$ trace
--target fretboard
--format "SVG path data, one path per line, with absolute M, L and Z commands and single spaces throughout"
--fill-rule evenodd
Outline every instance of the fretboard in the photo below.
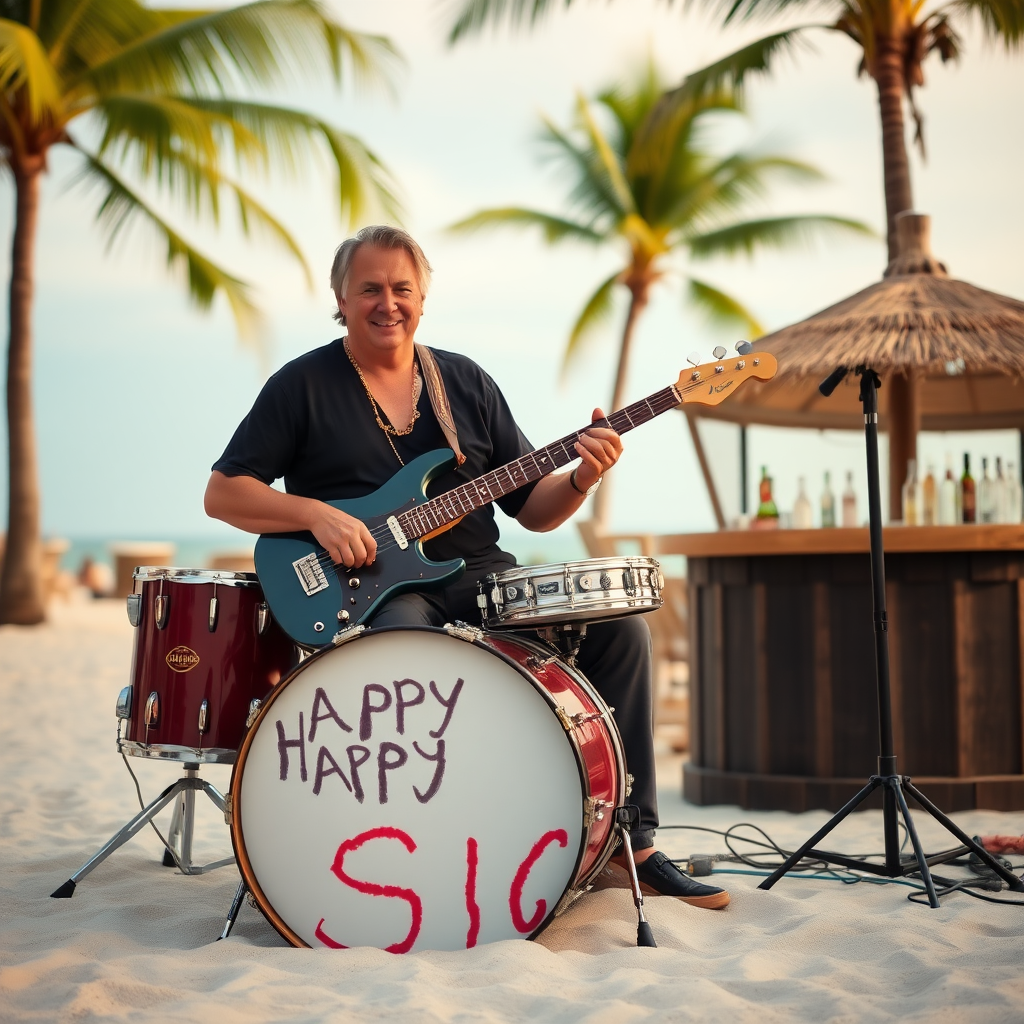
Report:
M 670 386 L 607 416 L 606 420 L 595 422 L 544 447 L 448 491 L 398 516 L 398 521 L 407 537 L 418 538 L 439 531 L 468 514 L 531 482 L 535 481 L 579 458 L 574 446 L 591 426 L 609 426 L 621 435 L 679 405 L 682 399 L 676 387 Z

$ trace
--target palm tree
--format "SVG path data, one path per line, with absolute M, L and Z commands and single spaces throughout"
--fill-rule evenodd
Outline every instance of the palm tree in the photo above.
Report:
M 261 0 L 236 8 L 215 10 L 151 9 L 136 0 L 0 0 L 0 165 L 9 170 L 16 194 L 9 308 L 7 395 L 9 443 L 9 518 L 0 589 L 0 622 L 33 624 L 45 617 L 40 582 L 40 503 L 31 397 L 32 319 L 35 244 L 42 178 L 52 146 L 69 146 L 80 157 L 82 177 L 100 189 L 98 220 L 111 241 L 133 219 L 146 223 L 166 244 L 167 268 L 184 271 L 191 300 L 207 309 L 219 291 L 228 299 L 243 337 L 255 329 L 260 315 L 245 283 L 192 246 L 140 192 L 140 184 L 179 203 L 189 215 L 219 224 L 223 197 L 232 202 L 246 236 L 258 227 L 298 259 L 310 278 L 301 250 L 289 232 L 230 172 L 298 170 L 308 152 L 325 151 L 337 172 L 337 198 L 341 214 L 354 220 L 371 199 L 393 213 L 396 207 L 387 171 L 360 141 L 311 114 L 258 101 L 258 92 L 305 76 L 327 73 L 339 84 L 344 69 L 369 79 L 382 77 L 395 53 L 386 39 L 351 33 L 329 17 L 315 0 Z
M 563 360 L 563 372 L 580 351 L 592 328 L 610 315 L 616 290 L 629 292 L 629 306 L 622 332 L 610 410 L 622 407 L 635 328 L 655 283 L 674 272 L 672 256 L 684 253 L 694 260 L 784 246 L 823 229 L 843 229 L 871 235 L 870 229 L 858 222 L 833 216 L 806 215 L 733 221 L 731 217 L 764 192 L 772 175 L 807 180 L 821 177 L 812 166 L 779 155 L 738 152 L 719 157 L 708 149 L 708 134 L 716 116 L 741 113 L 741 106 L 735 91 L 703 91 L 674 106 L 671 115 L 650 123 L 666 87 L 650 61 L 631 85 L 601 92 L 595 106 L 579 96 L 574 124 L 566 131 L 546 120 L 542 140 L 557 161 L 567 167 L 572 183 L 565 217 L 515 206 L 481 211 L 453 225 L 452 230 L 467 231 L 499 226 L 538 227 L 549 243 L 571 240 L 591 245 L 613 245 L 622 256 L 622 266 L 598 286 L 584 305 L 570 333 Z M 764 333 L 759 323 L 740 301 L 700 278 L 683 275 L 688 299 L 719 325 L 739 324 L 751 337 Z M 603 522 L 608 502 L 607 487 L 598 492 L 593 516 Z
M 977 15 L 986 37 L 1014 50 L 1024 41 L 1024 0 L 953 0 L 935 5 L 923 0 L 702 0 L 708 6 L 724 13 L 724 23 L 788 15 L 797 7 L 824 12 L 824 22 L 787 28 L 750 44 L 688 77 L 668 102 L 685 102 L 691 92 L 741 86 L 748 73 L 769 73 L 775 60 L 796 48 L 810 31 L 819 30 L 839 32 L 853 40 L 860 52 L 859 74 L 868 73 L 876 83 L 882 132 L 883 168 L 889 261 L 896 257 L 896 214 L 913 208 L 905 132 L 903 100 L 907 100 L 915 125 L 915 139 L 924 155 L 923 119 L 915 103 L 914 90 L 924 84 L 923 61 L 934 52 L 945 62 L 960 58 L 963 44 L 955 25 Z M 545 0 L 465 0 L 450 30 L 451 42 L 500 19 L 535 22 L 556 4 Z M 573 0 L 561 0 L 566 8 Z

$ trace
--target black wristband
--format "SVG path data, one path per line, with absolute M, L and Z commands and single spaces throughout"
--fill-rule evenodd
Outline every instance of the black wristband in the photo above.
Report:
M 576 481 L 576 476 L 579 467 L 578 466 L 570 473 L 569 481 L 574 490 L 581 495 L 587 496 L 588 492 L 579 487 Z

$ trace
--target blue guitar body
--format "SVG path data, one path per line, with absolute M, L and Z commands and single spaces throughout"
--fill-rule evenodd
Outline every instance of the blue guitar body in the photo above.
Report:
M 420 540 L 411 539 L 404 550 L 393 542 L 386 520 L 426 501 L 425 488 L 432 480 L 455 466 L 454 454 L 447 448 L 425 453 L 398 471 L 385 485 L 365 497 L 327 502 L 332 506 L 364 522 L 378 540 L 378 556 L 372 565 L 349 570 L 342 566 L 335 567 L 311 533 L 262 534 L 255 546 L 255 567 L 273 617 L 293 640 L 308 647 L 328 647 L 337 631 L 366 621 L 388 600 L 404 592 L 442 588 L 459 579 L 467 567 L 461 558 L 441 563 L 425 558 Z

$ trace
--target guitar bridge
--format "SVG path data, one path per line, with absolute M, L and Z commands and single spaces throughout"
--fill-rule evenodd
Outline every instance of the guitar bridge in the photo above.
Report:
M 329 584 L 325 571 L 319 560 L 319 555 L 315 552 L 291 563 L 306 596 L 312 596 L 328 588 Z

